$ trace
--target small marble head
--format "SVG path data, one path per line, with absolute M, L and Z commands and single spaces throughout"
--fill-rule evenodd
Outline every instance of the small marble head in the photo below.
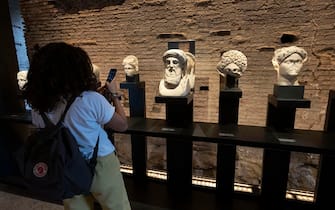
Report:
M 17 74 L 17 78 L 18 84 L 20 90 L 24 90 L 24 87 L 27 82 L 27 77 L 28 71 L 26 70 L 21 70 L 23 71 L 19 71 Z
M 286 47 L 280 48 L 274 51 L 274 55 L 272 61 L 273 66 L 274 68 L 277 72 L 277 84 L 280 85 L 299 85 L 297 78 L 303 66 L 303 65 L 307 60 L 307 52 L 302 48 L 295 46 L 289 46 L 291 47 Z
M 97 88 L 101 86 L 100 73 L 100 67 L 95 64 L 92 64 L 93 70 L 94 76 L 95 74 L 97 84 Z
M 240 78 L 244 72 L 247 68 L 247 57 L 241 52 L 237 50 L 230 50 L 228 51 L 223 53 L 221 57 L 221 59 L 217 65 L 217 70 L 220 75 L 224 76 L 229 75 L 235 78 Z
M 127 55 L 123 60 L 122 64 L 124 68 L 124 70 L 127 76 L 133 76 L 139 74 L 138 60 L 136 56 L 132 55 Z

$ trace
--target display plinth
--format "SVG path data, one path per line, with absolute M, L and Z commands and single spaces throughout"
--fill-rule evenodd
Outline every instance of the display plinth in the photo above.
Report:
M 137 82 L 130 82 L 128 77 L 126 82 L 120 83 L 120 89 L 128 89 L 129 99 L 129 109 L 130 117 L 139 117 L 146 118 L 145 92 L 145 82 L 138 82 L 138 80 L 133 80 Z M 147 158 L 146 147 L 147 149 L 146 141 L 146 137 L 142 135 L 138 135 L 132 134 L 131 137 L 132 155 L 132 159 L 133 173 L 135 180 L 139 180 L 141 181 L 146 178 L 146 164 Z M 135 75 L 132 79 L 136 78 L 139 79 L 139 75 Z
M 229 198 L 233 195 L 234 189 L 235 168 L 236 150 L 236 146 L 229 144 L 219 143 L 217 149 L 217 171 L 216 176 L 218 177 L 217 182 L 217 193 L 221 194 L 224 198 Z M 226 85 L 232 88 L 225 88 L 220 91 L 219 102 L 219 125 L 225 125 L 232 124 L 237 125 L 238 123 L 239 101 L 242 96 L 242 91 L 234 85 L 238 83 L 237 82 L 236 78 L 231 77 L 227 77 L 227 79 L 230 78 L 230 84 L 227 84 L 228 80 L 226 80 Z M 233 136 L 233 133 L 229 133 L 229 135 Z
M 145 107 L 146 109 L 145 102 L 145 82 L 141 81 L 143 82 L 124 82 L 120 83 L 120 88 L 123 89 L 128 89 L 129 99 L 129 106 L 130 116 L 133 117 L 145 117 L 146 113 Z
M 129 82 L 136 83 L 140 83 L 140 81 L 139 74 L 134 74 L 136 75 L 130 76 L 126 75 L 126 81 Z
M 155 102 L 158 103 L 165 103 L 166 105 L 166 119 L 168 124 L 173 127 L 185 127 L 189 125 L 189 124 L 193 122 L 193 93 L 191 93 L 186 96 L 156 96 L 155 98 Z
M 242 96 L 242 91 L 238 88 L 233 88 L 229 89 L 225 89 L 220 91 L 219 106 L 219 124 L 237 124 L 238 120 L 239 105 L 239 101 Z
M 237 88 L 238 90 L 238 78 L 234 77 L 230 75 L 226 75 L 225 78 L 225 88 L 223 89 L 232 89 Z
M 163 96 L 159 95 L 155 97 L 155 102 L 158 103 L 167 103 L 165 104 L 172 103 L 185 104 L 189 104 L 193 99 L 193 93 L 191 93 L 185 96 Z
M 283 204 L 286 198 L 286 193 L 289 169 L 290 161 L 290 152 L 276 149 L 264 149 L 263 158 L 263 165 L 261 193 L 262 199 L 267 208 L 282 208 L 284 204 Z M 285 87 L 274 85 L 277 96 L 273 95 L 268 95 L 268 104 L 266 125 L 277 131 L 284 132 L 289 132 L 293 130 L 295 120 L 296 108 L 310 108 L 310 101 L 305 99 L 301 95 L 301 87 L 299 86 L 296 88 L 292 86 Z M 284 95 L 284 91 L 295 90 L 294 95 L 287 95 L 287 91 Z M 282 138 L 277 137 L 278 142 L 282 141 Z M 277 97 L 279 93 L 281 97 Z M 291 97 L 296 96 L 296 99 Z
M 191 141 L 183 141 L 183 139 L 177 138 L 167 138 L 167 144 L 166 142 L 167 152 L 167 179 L 170 190 L 174 192 L 177 196 L 182 194 L 187 191 L 191 190 L 192 184 L 192 159 L 193 149 Z M 166 103 L 166 114 L 167 128 L 163 128 L 166 130 L 170 130 L 170 132 L 175 132 L 173 128 L 188 127 L 193 121 L 193 93 L 186 96 L 180 96 L 176 97 L 172 96 L 156 96 L 155 99 L 156 103 Z
M 294 128 L 294 127 L 296 108 L 310 108 L 310 100 L 304 99 L 286 99 L 278 98 L 273 95 L 269 95 L 268 98 L 267 122 L 267 126 L 270 127 L 275 128 L 273 129 L 284 131 L 288 131 Z
M 279 85 L 275 84 L 273 90 L 273 94 L 276 98 L 289 99 L 303 99 L 304 95 L 304 86 L 289 86 Z
M 334 164 L 335 160 L 335 156 L 331 154 L 320 154 L 320 161 L 319 166 L 320 170 L 318 172 L 318 178 L 317 193 L 315 198 L 316 204 L 318 208 L 316 209 L 327 209 L 331 205 L 333 205 L 334 198 L 330 192 L 335 188 L 335 181 L 334 179 L 335 175 Z M 329 132 L 335 132 L 335 90 L 330 90 L 328 100 L 324 130 L 324 131 Z

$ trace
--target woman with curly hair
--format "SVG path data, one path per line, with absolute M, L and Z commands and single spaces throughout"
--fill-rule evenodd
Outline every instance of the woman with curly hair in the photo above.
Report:
M 71 198 L 63 200 L 65 210 L 89 210 L 93 209 L 94 200 L 98 201 L 101 206 L 104 210 L 110 209 L 115 210 L 127 210 L 131 209 L 120 169 L 120 164 L 115 152 L 115 148 L 108 136 L 104 128 L 112 129 L 116 131 L 125 131 L 128 126 L 125 113 L 117 95 L 116 81 L 106 82 L 106 86 L 113 96 L 113 106 L 100 94 L 95 91 L 97 82 L 89 56 L 83 49 L 61 42 L 55 43 L 50 43 L 42 47 L 34 54 L 28 74 L 27 83 L 24 88 L 24 95 L 28 102 L 32 108 L 32 122 L 37 127 L 44 127 L 45 125 L 40 113 L 44 112 L 52 122 L 56 124 L 60 119 L 63 112 L 68 102 L 72 102 L 64 119 L 64 124 L 71 132 L 75 138 L 83 157 L 87 159 L 91 158 L 98 138 L 99 136 L 98 157 L 90 195 L 77 195 Z

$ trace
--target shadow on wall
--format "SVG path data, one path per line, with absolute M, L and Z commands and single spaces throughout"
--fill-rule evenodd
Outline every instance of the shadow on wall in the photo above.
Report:
M 124 0 L 50 0 L 52 1 L 47 1 L 51 4 L 55 5 L 55 7 L 66 13 L 76 13 L 81 10 L 94 9 L 100 9 L 107 6 L 117 5 L 121 5 L 126 1 Z

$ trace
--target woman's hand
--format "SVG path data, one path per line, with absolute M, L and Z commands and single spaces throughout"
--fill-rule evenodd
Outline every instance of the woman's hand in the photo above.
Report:
M 108 89 L 111 93 L 117 93 L 117 89 L 118 91 L 117 87 L 116 82 L 117 81 L 113 80 L 109 82 L 107 81 L 106 80 L 106 85 Z

